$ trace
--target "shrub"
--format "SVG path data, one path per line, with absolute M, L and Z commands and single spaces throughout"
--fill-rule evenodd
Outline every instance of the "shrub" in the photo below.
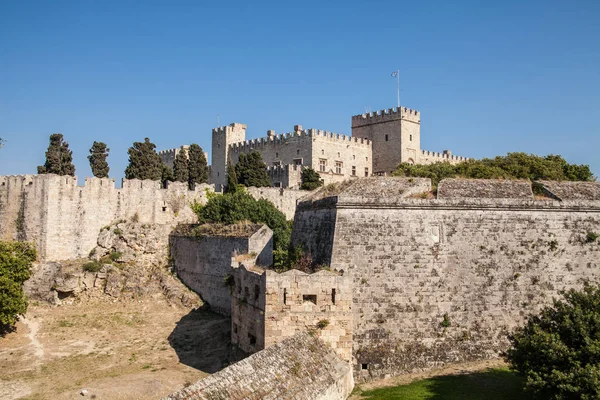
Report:
M 600 399 L 600 287 L 587 284 L 582 291 L 571 290 L 561 293 L 562 299 L 554 299 L 552 307 L 545 307 L 539 315 L 529 316 L 525 326 L 517 329 L 509 338 L 511 347 L 504 355 L 511 367 L 526 378 L 526 387 L 536 398 L 547 399 Z
M 15 324 L 19 315 L 23 315 L 26 312 L 28 304 L 24 294 L 22 286 L 23 282 L 29 278 L 31 273 L 31 265 L 36 257 L 36 252 L 33 244 L 22 242 L 6 242 L 0 241 L 0 328 L 11 326 Z
M 119 236 L 123 234 L 121 233 L 123 233 L 121 229 L 117 228 L 116 227 L 113 231 L 114 234 Z
M 441 327 L 446 328 L 450 327 L 451 325 L 450 319 L 447 313 L 446 312 L 443 316 L 443 319 L 441 323 L 440 324 Z
M 591 232 L 587 232 L 586 237 L 586 243 L 591 243 L 595 242 L 599 235 L 595 233 L 590 231 Z
M 318 329 L 322 330 L 326 328 L 329 324 L 329 320 L 325 319 L 318 321 L 316 325 Z
M 112 251 L 109 256 L 111 260 L 111 261 L 115 262 L 117 261 L 121 258 L 122 254 L 123 253 L 116 251 Z
M 324 181 L 320 177 L 319 173 L 309 167 L 303 169 L 301 175 L 301 179 L 302 183 L 300 187 L 301 190 L 312 190 L 316 189 L 324 184 Z
M 274 206 L 270 201 L 262 199 L 256 200 L 241 187 L 234 192 L 229 192 L 221 195 L 217 194 L 209 194 L 208 201 L 204 206 L 195 201 L 191 207 L 198 217 L 198 223 L 213 223 L 234 224 L 241 221 L 249 221 L 253 223 L 262 223 L 267 225 L 273 232 L 273 243 L 275 263 L 276 267 L 284 262 L 291 236 L 291 221 L 287 221 L 285 215 Z
M 97 261 L 91 261 L 82 265 L 82 269 L 87 272 L 98 272 L 102 268 L 103 264 Z

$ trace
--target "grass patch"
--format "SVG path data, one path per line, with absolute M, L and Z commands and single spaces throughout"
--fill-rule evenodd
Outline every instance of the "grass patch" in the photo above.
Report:
M 416 400 L 478 400 L 482 399 L 489 400 L 525 400 L 532 397 L 523 391 L 523 379 L 507 368 L 495 368 L 479 372 L 474 372 L 469 374 L 440 376 L 413 382 L 407 385 L 370 390 L 360 393 L 361 398 L 383 400 L 393 399 Z

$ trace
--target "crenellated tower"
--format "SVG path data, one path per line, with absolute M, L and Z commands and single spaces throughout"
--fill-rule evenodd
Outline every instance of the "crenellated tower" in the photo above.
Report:
M 211 174 L 211 178 L 210 182 L 214 184 L 216 191 L 222 191 L 227 181 L 227 163 L 229 159 L 229 145 L 245 141 L 247 125 L 239 123 L 233 123 L 229 125 L 212 129 L 212 151 Z
M 373 173 L 389 173 L 394 170 L 401 161 L 413 164 L 419 163 L 420 150 L 420 112 L 404 107 L 380 110 L 376 112 L 352 116 L 352 136 L 369 139 L 372 143 L 373 161 Z

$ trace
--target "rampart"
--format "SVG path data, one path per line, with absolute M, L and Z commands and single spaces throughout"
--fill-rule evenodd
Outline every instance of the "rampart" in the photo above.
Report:
M 248 353 L 259 351 L 298 333 L 310 330 L 333 348 L 340 357 L 348 362 L 352 361 L 352 315 L 351 311 L 352 295 L 351 279 L 339 272 L 322 270 L 312 274 L 291 270 L 281 274 L 274 271 L 241 265 L 232 269 L 232 342 Z
M 354 385 L 351 368 L 348 363 L 340 360 L 328 346 L 305 332 L 295 335 L 199 381 L 192 385 L 163 399 L 166 400 L 202 400 L 225 399 L 233 400 L 252 399 L 274 400 L 285 399 L 308 400 L 344 400 L 351 394 Z
M 265 199 L 271 202 L 281 211 L 285 214 L 287 219 L 289 220 L 293 219 L 295 213 L 297 200 L 310 195 L 311 191 L 305 191 L 290 189 L 266 187 L 254 188 L 256 187 L 250 187 L 246 189 L 255 199 Z M 288 167 L 293 168 L 293 165 Z
M 193 191 L 189 191 L 185 183 L 170 183 L 167 189 L 163 189 L 159 181 L 123 180 L 123 188 L 115 188 L 114 179 L 86 178 L 84 186 L 77 186 L 77 177 L 48 175 L 37 175 L 0 176 L 0 237 L 4 239 L 13 239 L 35 241 L 40 260 L 62 260 L 86 257 L 96 245 L 98 234 L 103 227 L 121 219 L 138 221 L 144 223 L 171 224 L 195 221 L 195 216 L 189 207 L 189 203 L 195 200 L 205 202 L 206 190 L 212 190 L 212 186 L 200 185 Z
M 418 158 L 420 164 L 430 164 L 440 162 L 446 162 L 457 163 L 469 160 L 470 159 L 466 157 L 453 155 L 450 151 L 443 151 L 442 153 L 423 150 L 421 150 L 421 154 Z
M 507 347 L 507 333 L 522 323 L 528 314 L 537 312 L 563 289 L 581 288 L 585 281 L 597 281 L 600 277 L 600 242 L 590 239 L 589 232 L 600 233 L 600 183 L 543 184 L 548 193 L 562 191 L 564 197 L 575 200 L 536 199 L 521 181 L 441 181 L 438 199 L 425 200 L 409 194 L 418 181 L 398 178 L 375 178 L 355 182 L 362 185 L 358 190 L 351 185 L 334 196 L 300 203 L 295 216 L 293 238 L 294 243 L 301 244 L 323 263 L 350 276 L 353 284 L 353 350 L 355 379 L 362 380 L 455 362 L 494 358 Z M 501 198 L 489 198 L 494 191 L 501 194 Z
M 269 266 L 273 263 L 272 252 L 272 231 L 265 225 L 240 225 L 224 226 L 207 224 L 200 226 L 181 225 L 170 235 L 170 254 L 173 261 L 172 267 L 179 278 L 184 284 L 201 296 L 204 301 L 210 305 L 211 309 L 221 314 L 230 315 L 232 302 L 226 278 L 231 273 L 232 257 L 234 262 L 245 260 L 257 265 Z
M 359 127 L 367 125 L 398 120 L 406 120 L 417 123 L 420 123 L 420 113 L 416 110 L 404 107 L 397 107 L 393 108 L 385 109 L 358 115 L 352 116 L 352 127 Z

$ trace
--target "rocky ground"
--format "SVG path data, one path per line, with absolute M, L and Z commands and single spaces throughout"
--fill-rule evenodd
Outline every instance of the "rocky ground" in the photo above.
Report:
M 230 319 L 211 312 L 194 293 L 189 290 L 170 273 L 168 266 L 168 235 L 172 227 L 120 221 L 100 232 L 97 246 L 90 255 L 90 259 L 38 264 L 34 266 L 32 278 L 24 285 L 30 300 L 29 310 L 13 332 L 0 336 L 0 399 L 62 399 L 85 398 L 108 399 L 158 399 L 221 369 L 233 360 L 230 343 Z

